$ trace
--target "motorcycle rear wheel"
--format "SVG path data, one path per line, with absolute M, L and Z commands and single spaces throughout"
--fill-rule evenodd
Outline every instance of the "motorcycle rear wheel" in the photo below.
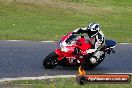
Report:
M 47 56 L 46 57 L 43 61 L 43 65 L 45 68 L 46 69 L 51 69 L 57 66 L 59 62 L 57 58 L 59 56 L 54 52 L 51 53 Z
M 100 64 L 104 59 L 105 57 L 105 52 L 100 58 L 96 64 L 94 64 L 90 63 L 88 67 L 90 69 L 94 68 Z
M 89 61 L 89 58 L 87 62 L 86 60 L 82 65 L 83 68 L 88 69 L 92 69 L 99 65 L 104 59 L 105 57 L 105 53 L 99 58 L 101 59 L 98 59 L 97 63 L 94 64 Z

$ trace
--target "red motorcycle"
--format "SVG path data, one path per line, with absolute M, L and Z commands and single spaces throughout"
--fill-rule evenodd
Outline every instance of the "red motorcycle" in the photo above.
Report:
M 57 44 L 59 44 L 59 48 L 55 49 L 55 51 L 51 53 L 47 56 L 46 57 L 43 61 L 43 65 L 45 68 L 46 69 L 51 69 L 57 66 L 57 65 L 65 67 L 72 67 L 79 66 L 84 62 L 86 58 L 84 58 L 84 55 L 80 53 L 84 51 L 85 51 L 91 48 L 91 44 L 86 42 L 84 37 L 83 36 L 73 35 L 70 33 L 67 35 L 62 37 L 59 43 Z M 97 61 L 97 63 L 93 64 L 88 64 L 88 67 L 91 68 L 92 68 L 98 65 L 103 61 L 105 57 L 105 56 L 106 51 L 109 55 L 110 53 L 111 52 L 116 52 L 112 49 L 115 47 L 116 43 L 115 41 L 111 40 L 106 40 L 105 42 L 105 46 L 101 49 L 99 50 L 102 50 L 104 52 Z

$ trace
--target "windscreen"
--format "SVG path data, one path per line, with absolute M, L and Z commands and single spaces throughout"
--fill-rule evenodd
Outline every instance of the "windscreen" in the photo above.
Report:
M 71 44 L 76 41 L 77 37 L 76 35 L 71 35 L 66 41 L 67 44 Z

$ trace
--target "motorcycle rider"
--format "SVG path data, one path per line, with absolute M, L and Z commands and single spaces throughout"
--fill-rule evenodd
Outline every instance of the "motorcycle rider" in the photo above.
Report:
M 85 69 L 86 63 L 87 65 L 89 61 L 91 64 L 96 64 L 101 55 L 105 53 L 104 52 L 100 50 L 105 44 L 105 38 L 103 33 L 100 29 L 100 27 L 98 23 L 91 23 L 87 26 L 89 27 L 82 28 L 78 28 L 72 32 L 73 36 L 75 34 L 80 34 L 84 36 L 82 37 L 84 37 L 86 42 L 91 44 L 93 46 L 91 48 L 85 51 L 80 52 L 85 56 L 86 56 L 86 61 L 82 64 L 82 68 Z

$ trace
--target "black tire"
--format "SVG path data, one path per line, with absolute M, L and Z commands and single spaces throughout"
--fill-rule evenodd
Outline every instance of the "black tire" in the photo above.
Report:
M 100 58 L 96 64 L 89 63 L 88 68 L 91 69 L 97 66 L 103 61 L 105 57 L 105 52 Z
M 54 52 L 51 53 L 47 56 L 46 57 L 43 61 L 43 65 L 45 68 L 46 69 L 51 69 L 57 66 L 59 62 L 57 58 L 59 56 Z

